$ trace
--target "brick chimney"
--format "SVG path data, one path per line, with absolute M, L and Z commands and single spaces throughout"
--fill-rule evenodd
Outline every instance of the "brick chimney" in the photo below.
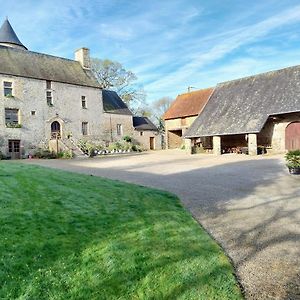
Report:
M 87 48 L 81 48 L 75 51 L 75 60 L 79 62 L 80 62 L 81 66 L 85 69 L 89 69 L 91 68 L 90 61 L 90 50 Z

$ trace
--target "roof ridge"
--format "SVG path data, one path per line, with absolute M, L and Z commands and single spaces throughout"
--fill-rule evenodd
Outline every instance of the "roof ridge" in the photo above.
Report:
M 201 89 L 188 92 L 182 93 L 183 94 L 178 94 L 178 96 L 192 94 L 192 93 L 196 93 L 202 91 L 213 89 L 216 87 L 208 87 L 206 88 Z
M 266 75 L 273 73 L 274 73 L 291 69 L 296 68 L 300 68 L 300 65 L 297 65 L 293 66 L 285 67 L 281 69 L 272 70 L 256 74 L 243 77 L 230 80 L 218 83 L 217 86 L 222 86 L 231 83 L 247 79 L 258 77 Z
M 44 56 L 54 58 L 70 61 L 76 62 L 80 63 L 79 62 L 73 59 L 66 58 L 62 57 L 49 54 L 47 54 L 39 52 L 28 50 L 27 49 L 26 53 L 31 53 L 35 55 L 42 56 Z M 0 45 L 0 49 L 1 48 L 11 51 L 22 51 L 23 54 L 23 50 L 15 48 L 6 47 L 2 45 Z

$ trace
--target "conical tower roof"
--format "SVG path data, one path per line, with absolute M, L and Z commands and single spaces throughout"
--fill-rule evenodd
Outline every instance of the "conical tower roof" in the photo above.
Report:
M 17 36 L 8 20 L 9 19 L 6 19 L 0 29 L 0 44 L 4 45 L 7 44 L 12 47 L 14 45 L 19 46 L 18 48 L 22 47 L 23 48 L 27 50 L 27 49 L 20 41 Z

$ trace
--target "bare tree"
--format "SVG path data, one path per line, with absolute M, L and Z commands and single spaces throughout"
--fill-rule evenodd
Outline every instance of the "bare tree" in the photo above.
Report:
M 169 97 L 165 96 L 167 97 L 163 97 L 153 102 L 152 107 L 152 115 L 154 120 L 158 127 L 160 131 L 164 131 L 164 123 L 163 116 L 165 112 L 169 109 L 173 101 L 173 99 Z
M 110 89 L 116 91 L 123 101 L 127 104 L 132 108 L 142 106 L 142 105 L 146 98 L 144 90 L 136 84 L 137 76 L 132 72 L 127 70 L 123 67 L 121 63 L 107 59 L 102 60 L 95 58 L 91 59 L 92 70 L 101 86 L 104 89 Z

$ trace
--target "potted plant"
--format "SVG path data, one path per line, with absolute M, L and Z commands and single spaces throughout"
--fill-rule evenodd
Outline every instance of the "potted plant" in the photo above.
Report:
M 285 155 L 286 163 L 288 164 L 286 164 L 289 170 L 290 174 L 300 175 L 300 150 L 291 150 Z

